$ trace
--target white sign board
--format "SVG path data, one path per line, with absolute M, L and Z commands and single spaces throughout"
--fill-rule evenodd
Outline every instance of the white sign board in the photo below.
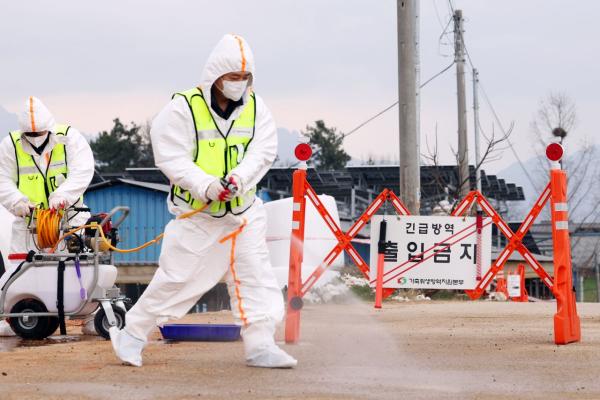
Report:
M 507 277 L 507 281 L 508 293 L 509 297 L 520 297 L 521 295 L 521 276 L 517 274 L 509 274 Z
M 477 284 L 477 230 L 475 217 L 425 216 L 386 216 L 387 228 L 386 237 L 383 287 L 390 288 L 458 289 L 463 290 L 474 289 Z M 491 259 L 491 218 L 483 218 L 483 228 L 481 234 L 481 277 L 489 270 Z M 383 216 L 377 215 L 371 219 L 371 238 L 370 271 L 371 285 L 375 284 L 378 254 L 379 229 Z

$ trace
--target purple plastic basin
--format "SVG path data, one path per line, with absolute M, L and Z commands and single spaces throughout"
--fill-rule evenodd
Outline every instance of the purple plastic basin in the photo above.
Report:
M 167 324 L 160 328 L 161 334 L 165 340 L 176 341 L 235 341 L 240 339 L 240 333 L 241 327 L 233 324 Z

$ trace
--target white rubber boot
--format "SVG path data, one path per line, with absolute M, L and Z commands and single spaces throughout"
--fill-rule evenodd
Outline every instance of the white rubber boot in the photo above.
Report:
M 271 368 L 292 368 L 297 366 L 297 360 L 295 359 L 280 348 L 274 344 L 263 349 L 250 357 L 246 357 L 247 365 L 252 367 Z
M 127 364 L 138 367 L 142 367 L 142 352 L 146 342 L 132 336 L 123 330 L 120 330 L 116 327 L 111 327 L 109 331 L 111 342 L 116 355 L 122 361 Z
M 1 320 L 0 323 L 0 337 L 11 337 L 16 336 L 16 335 L 6 320 Z
M 242 330 L 247 365 L 252 367 L 273 368 L 294 368 L 297 364 L 297 360 L 292 357 L 276 345 L 274 340 L 275 324 L 270 321 L 261 321 L 249 325 Z

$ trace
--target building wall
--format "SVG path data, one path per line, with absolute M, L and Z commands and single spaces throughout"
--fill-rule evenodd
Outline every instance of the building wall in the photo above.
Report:
M 130 206 L 130 213 L 128 217 L 119 229 L 120 242 L 119 248 L 130 248 L 138 246 L 154 238 L 163 232 L 165 226 L 173 216 L 168 212 L 166 202 L 167 193 L 123 184 L 99 188 L 85 194 L 85 202 L 92 209 L 92 213 L 107 212 L 116 206 Z M 160 244 L 155 244 L 137 252 L 123 254 L 115 253 L 115 264 L 122 264 L 156 264 L 160 253 Z

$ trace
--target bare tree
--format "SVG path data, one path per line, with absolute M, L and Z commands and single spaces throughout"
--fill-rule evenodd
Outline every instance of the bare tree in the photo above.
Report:
M 475 172 L 479 171 L 483 165 L 490 162 L 499 160 L 502 156 L 502 152 L 507 148 L 503 146 L 508 142 L 514 128 L 514 122 L 511 123 L 508 130 L 500 136 L 497 136 L 493 127 L 490 135 L 487 135 L 480 125 L 480 130 L 485 140 L 484 144 L 484 148 L 478 164 L 474 166 Z M 458 200 L 461 189 L 464 185 L 469 185 L 470 181 L 469 177 L 458 183 L 456 187 L 449 187 L 443 178 L 440 170 L 438 146 L 437 124 L 436 123 L 435 142 L 431 148 L 428 141 L 426 141 L 427 153 L 421 155 L 429 164 L 435 167 L 433 177 L 436 183 L 442 192 L 447 190 L 451 198 Z M 456 165 L 459 165 L 459 154 L 453 147 L 452 151 L 456 160 Z
M 587 227 L 596 225 L 600 220 L 600 193 L 597 189 L 600 183 L 600 169 L 597 162 L 600 156 L 597 149 L 592 142 L 583 137 L 576 134 L 577 119 L 577 112 L 576 103 L 565 92 L 552 92 L 542 99 L 531 123 L 531 130 L 535 136 L 535 149 L 539 163 L 534 179 L 540 183 L 545 184 L 548 180 L 549 162 L 543 153 L 549 142 L 556 141 L 566 145 L 566 149 L 573 148 L 578 144 L 579 150 L 573 153 L 567 153 L 562 161 L 562 167 L 568 174 L 568 195 L 570 227 L 573 236 L 571 242 L 574 259 L 580 261 L 574 266 L 580 270 L 591 270 L 595 265 L 595 254 L 600 246 L 600 236 L 589 242 L 591 238 L 589 232 L 585 235 L 587 243 L 582 246 L 584 236 L 578 235 L 578 231 L 587 231 Z M 549 220 L 549 210 L 542 216 Z M 547 240 L 552 239 L 548 236 Z
M 538 109 L 534 115 L 530 125 L 531 130 L 535 136 L 535 151 L 538 156 L 539 163 L 538 168 L 543 171 L 547 171 L 550 165 L 547 159 L 544 155 L 545 147 L 552 141 L 558 141 L 562 144 L 570 132 L 576 127 L 577 119 L 576 104 L 565 92 L 551 92 L 540 100 Z
M 551 137 L 547 134 L 551 133 L 555 136 L 559 137 L 561 142 L 571 130 L 575 128 L 577 121 L 576 104 L 565 92 L 552 92 L 540 101 L 540 105 L 531 124 L 531 128 L 538 140 L 538 143 L 547 143 Z
M 535 137 L 535 149 L 538 161 L 537 180 L 544 185 L 548 178 L 549 162 L 544 153 L 546 147 L 550 142 L 558 140 L 562 143 L 575 144 L 574 133 L 577 122 L 576 104 L 565 92 L 551 92 L 540 101 L 539 107 L 530 125 Z M 567 172 L 569 176 L 569 186 L 568 201 L 570 205 L 570 216 L 577 215 L 578 211 L 583 210 L 583 220 L 595 220 L 593 206 L 591 216 L 585 209 L 592 199 L 598 182 L 597 176 L 600 171 L 595 161 L 599 155 L 594 144 L 585 138 L 579 137 L 578 141 L 580 149 L 576 154 L 567 154 L 562 162 L 562 166 Z

